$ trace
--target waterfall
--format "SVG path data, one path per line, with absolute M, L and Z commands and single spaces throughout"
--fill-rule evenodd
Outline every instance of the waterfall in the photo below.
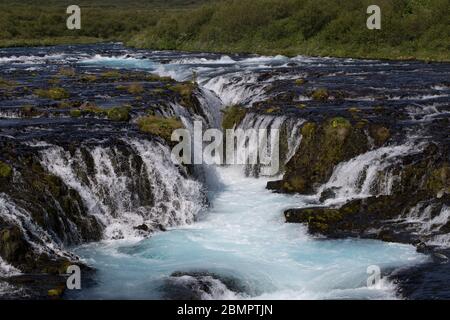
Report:
M 90 214 L 95 216 L 105 227 L 104 238 L 109 239 L 117 239 L 140 236 L 140 232 L 134 228 L 145 223 L 150 229 L 163 228 L 192 223 L 199 212 L 203 209 L 204 202 L 204 194 L 200 183 L 188 178 L 186 173 L 172 163 L 169 149 L 157 142 L 141 140 L 131 140 L 125 139 L 116 143 L 112 146 L 84 146 L 71 153 L 58 146 L 54 146 L 41 151 L 41 163 L 48 171 L 62 179 L 69 186 L 78 192 Z
M 29 212 L 18 205 L 6 194 L 2 193 L 0 196 L 0 218 L 7 223 L 19 227 L 25 239 L 32 247 L 34 252 L 60 256 L 69 256 L 61 248 L 62 244 L 64 243 L 53 234 L 50 234 L 39 226 L 33 219 Z M 7 269 L 11 271 L 12 269 L 4 264 L 3 260 L 0 260 L 1 269 Z
M 248 113 L 237 127 L 236 129 L 245 130 L 253 129 L 254 130 L 268 130 L 268 141 L 271 137 L 270 130 L 279 130 L 279 140 L 278 142 L 280 150 L 285 150 L 285 152 L 280 152 L 279 157 L 279 162 L 281 166 L 287 163 L 297 151 L 301 142 L 302 136 L 301 138 L 300 130 L 305 121 L 304 119 L 290 119 L 285 116 L 279 116 L 263 114 Z M 246 166 L 246 173 L 251 175 L 252 174 L 256 176 L 260 175 L 267 176 L 273 176 L 265 165 L 261 165 L 250 167 Z M 245 154 L 247 147 L 250 153 L 255 152 L 259 146 L 249 144 L 248 141 L 241 141 L 241 144 L 237 146 L 236 154 Z M 270 142 L 268 147 L 271 148 L 275 142 L 275 141 Z
M 318 193 L 320 194 L 327 191 L 331 191 L 334 196 L 326 201 L 326 205 L 337 203 L 341 203 L 352 199 L 363 198 L 380 195 L 389 195 L 396 177 L 389 168 L 400 161 L 402 156 L 405 156 L 414 152 L 418 152 L 418 147 L 413 145 L 413 143 L 403 144 L 405 145 L 382 147 L 358 156 L 346 162 L 341 163 L 337 165 L 331 177 L 327 183 L 321 186 Z
M 450 247 L 450 234 L 445 230 L 441 230 L 449 223 L 450 213 L 450 207 L 446 205 L 439 206 L 435 203 L 421 202 L 398 218 L 396 222 L 400 225 L 406 225 L 409 230 L 420 236 L 425 240 L 427 244 L 446 247 Z
M 265 98 L 265 90 L 268 84 L 261 83 L 258 79 L 258 77 L 253 74 L 228 74 L 224 75 L 221 75 L 202 82 L 202 84 L 205 88 L 214 92 L 220 98 L 224 105 L 235 105 L 237 104 L 250 105 Z

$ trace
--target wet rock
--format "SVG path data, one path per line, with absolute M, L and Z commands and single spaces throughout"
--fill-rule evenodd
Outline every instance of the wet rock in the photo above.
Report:
M 321 193 L 319 201 L 321 202 L 325 202 L 326 200 L 335 198 L 336 196 L 336 191 L 338 191 L 338 188 L 328 188 Z
M 227 276 L 223 276 L 205 271 L 199 271 L 197 272 L 174 272 L 165 282 L 163 288 L 165 294 L 165 298 L 171 300 L 194 300 L 217 299 L 222 299 L 230 293 L 239 294 L 239 293 L 243 294 L 246 290 L 237 279 Z
M 369 147 L 367 137 L 363 129 L 353 126 L 349 120 L 341 117 L 328 119 L 321 123 L 312 122 L 308 122 L 303 125 L 301 132 L 303 138 L 297 152 L 286 165 L 286 172 L 282 180 L 268 184 L 268 189 L 291 193 L 295 193 L 312 194 L 319 185 L 324 183 L 330 178 L 335 166 L 356 156 L 367 151 Z
M 132 229 L 142 231 L 146 232 L 149 232 L 150 231 L 150 227 L 149 229 L 148 225 L 144 224 L 137 226 Z

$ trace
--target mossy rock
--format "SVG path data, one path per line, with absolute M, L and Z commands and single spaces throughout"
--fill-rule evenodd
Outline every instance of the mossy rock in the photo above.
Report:
M 120 78 L 122 75 L 119 71 L 115 70 L 110 70 L 102 73 L 101 76 L 104 78 L 108 78 L 112 79 L 115 78 Z
M 43 114 L 44 113 L 38 110 L 33 106 L 29 105 L 25 105 L 21 107 L 20 112 L 21 116 L 27 118 L 35 117 L 39 116 Z
M 169 86 L 168 88 L 172 91 L 173 91 L 179 94 L 183 97 L 190 97 L 193 93 L 198 87 L 195 83 L 189 82 L 181 82 L 183 83 L 178 83 L 174 85 Z
M 82 111 L 78 109 L 72 109 L 74 110 L 70 110 L 70 116 L 74 118 L 78 118 L 82 116 Z
M 13 172 L 12 167 L 8 164 L 2 161 L 0 161 L 0 178 L 9 178 L 11 177 Z
M 85 82 L 94 82 L 98 80 L 98 79 L 97 75 L 93 74 L 84 74 L 80 77 L 80 81 Z
M 310 96 L 313 100 L 320 101 L 327 101 L 329 98 L 329 94 L 327 90 L 323 88 L 321 88 L 314 90 L 310 95 Z
M 133 83 L 129 85 L 128 85 L 126 89 L 130 94 L 137 95 L 142 94 L 144 91 L 144 86 L 140 83 Z
M 60 68 L 58 72 L 59 75 L 67 77 L 75 77 L 76 75 L 76 70 L 74 68 L 68 67 L 62 67 L 64 68 Z
M 245 117 L 247 113 L 247 109 L 239 105 L 234 105 L 226 108 L 222 110 L 223 116 L 222 125 L 223 130 L 232 129 L 240 123 Z
M 4 78 L 0 78 L 0 89 L 8 90 L 8 91 L 13 89 L 17 87 L 18 84 L 15 81 L 3 79 Z
M 155 116 L 148 116 L 142 117 L 138 119 L 137 123 L 141 132 L 148 133 L 158 136 L 165 140 L 165 141 L 170 142 L 173 131 L 183 128 L 183 125 L 179 119 L 173 118 L 166 118 Z
M 106 112 L 106 113 L 109 120 L 120 122 L 118 121 L 129 121 L 130 119 L 130 112 L 131 108 L 127 106 L 125 107 L 117 107 L 109 109 Z
M 45 89 L 38 89 L 34 92 L 38 97 L 48 99 L 57 100 L 61 100 L 69 98 L 70 94 L 69 95 L 68 91 L 63 88 L 57 87 L 53 87 L 55 88 Z
M 373 139 L 376 146 L 381 146 L 385 144 L 390 138 L 391 137 L 391 133 L 389 129 L 381 125 L 372 125 L 371 127 L 370 125 L 369 133 L 370 135 Z
M 307 81 L 305 79 L 301 78 L 296 80 L 295 79 L 295 84 L 298 86 L 304 85 Z
M 312 122 L 305 123 L 301 128 L 302 140 L 297 152 L 286 165 L 286 171 L 282 181 L 277 184 L 272 184 L 268 185 L 271 189 L 291 193 L 303 193 L 310 194 L 314 193 L 317 187 L 325 182 L 330 178 L 335 166 L 344 161 L 347 161 L 356 156 L 369 150 L 368 139 L 363 129 L 353 126 L 349 120 L 341 117 L 336 117 L 324 121 L 320 123 Z

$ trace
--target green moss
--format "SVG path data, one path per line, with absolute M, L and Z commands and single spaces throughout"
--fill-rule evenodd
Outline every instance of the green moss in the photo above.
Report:
M 265 112 L 270 114 L 275 112 L 279 111 L 279 108 L 275 107 L 273 108 L 269 108 L 265 110 Z
M 76 70 L 73 68 L 67 67 L 63 67 L 65 68 L 60 68 L 58 72 L 59 75 L 67 77 L 75 77 L 76 75 Z
M 316 128 L 316 124 L 311 122 L 308 122 L 304 124 L 301 130 L 301 133 L 304 138 L 307 138 L 312 136 Z
M 167 141 L 170 141 L 173 131 L 183 128 L 183 126 L 180 120 L 175 118 L 164 118 L 156 116 L 150 116 L 141 117 L 137 122 L 139 129 L 143 132 L 152 134 L 160 137 Z
M 426 188 L 432 193 L 436 195 L 438 193 L 442 191 L 449 193 L 450 191 L 450 166 L 446 165 L 445 165 L 441 167 L 433 170 L 426 184 Z
M 244 118 L 247 112 L 247 109 L 239 105 L 235 105 L 227 107 L 223 111 L 222 109 L 223 117 L 222 124 L 222 128 L 226 130 L 228 129 L 232 129 L 241 122 Z
M 41 98 L 43 98 L 55 100 L 60 100 L 69 98 L 70 94 L 63 88 L 55 87 L 54 88 L 46 89 L 36 89 L 34 93 Z
M 197 85 L 193 83 L 189 82 L 185 82 L 181 83 L 178 83 L 174 85 L 169 86 L 169 89 L 179 94 L 184 98 L 188 98 L 188 97 L 192 96 L 193 93 L 196 88 L 197 90 Z
M 330 121 L 332 128 L 337 129 L 335 128 L 340 128 L 344 127 L 348 128 L 352 126 L 351 125 L 350 121 L 342 117 L 337 117 L 330 120 Z
M 94 82 L 99 78 L 96 75 L 92 74 L 83 74 L 80 78 L 81 81 L 86 82 Z
M 323 88 L 321 88 L 314 90 L 310 95 L 310 96 L 313 100 L 320 101 L 327 101 L 329 97 L 328 91 L 327 90 Z
M 126 106 L 127 107 L 117 107 L 109 109 L 106 112 L 108 119 L 114 121 L 129 121 L 130 117 L 130 107 Z
M 347 110 L 347 111 L 351 113 L 360 113 L 361 111 L 362 110 L 356 107 L 352 107 Z
M 78 118 L 82 116 L 82 114 L 81 110 L 77 109 L 72 109 L 74 110 L 70 110 L 70 116 L 76 118 Z
M 102 77 L 105 78 L 119 78 L 121 77 L 121 73 L 119 71 L 115 70 L 108 70 L 110 71 L 106 71 L 101 74 Z
M 22 107 L 20 111 L 21 115 L 22 116 L 28 118 L 34 117 L 38 116 L 42 114 L 42 112 L 36 109 L 34 106 L 30 105 L 25 105 L 23 106 Z
M 165 76 L 160 76 L 156 74 L 149 74 L 151 75 L 147 75 L 146 79 L 147 81 L 160 82 L 170 82 L 174 81 L 171 77 Z
M 296 85 L 299 86 L 304 85 L 306 82 L 306 80 L 301 78 L 299 80 L 298 78 L 295 82 Z
M 387 128 L 379 125 L 375 125 L 371 127 L 369 131 L 370 135 L 374 140 L 374 141 L 377 146 L 381 146 L 385 144 L 385 142 L 389 140 L 391 136 L 390 130 Z
M 127 91 L 131 94 L 136 95 L 140 94 L 144 92 L 144 88 L 142 84 L 140 83 L 132 83 L 127 87 Z
M 0 178 L 9 178 L 12 174 L 12 168 L 11 166 L 7 164 L 2 161 L 0 161 Z
M 8 80 L 1 78 L 0 79 L 0 89 L 10 90 L 15 88 L 17 85 L 17 83 L 13 81 Z

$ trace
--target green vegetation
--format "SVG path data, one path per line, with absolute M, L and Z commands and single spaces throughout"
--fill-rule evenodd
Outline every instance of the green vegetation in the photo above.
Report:
M 102 77 L 105 78 L 119 78 L 121 77 L 121 73 L 119 71 L 115 70 L 108 70 L 110 71 L 106 71 L 101 74 Z
M 138 83 L 132 83 L 127 87 L 127 91 L 131 94 L 136 95 L 140 94 L 144 92 L 144 88 L 142 84 Z
M 325 101 L 328 100 L 329 96 L 328 92 L 327 90 L 323 88 L 319 88 L 311 93 L 311 95 L 310 95 L 313 100 L 321 101 Z
M 67 99 L 70 95 L 64 88 L 54 87 L 55 88 L 43 89 L 38 89 L 33 92 L 38 96 L 38 97 L 47 99 L 58 100 Z
M 73 68 L 67 67 L 63 67 L 62 69 L 61 67 L 58 73 L 59 75 L 67 77 L 72 77 L 76 76 L 76 70 Z
M 179 94 L 184 98 L 188 98 L 192 96 L 193 92 L 197 87 L 197 85 L 193 83 L 189 82 L 185 82 L 181 83 L 176 83 L 175 85 L 169 86 L 169 89 Z
M 127 106 L 123 107 L 117 107 L 109 109 L 106 112 L 108 119 L 114 121 L 129 121 L 130 119 L 130 110 L 131 108 Z
M 17 83 L 13 81 L 7 80 L 0 78 L 0 89 L 3 89 L 9 91 L 17 87 Z
M 11 166 L 7 164 L 2 161 L 0 161 L 0 178 L 9 178 L 12 174 L 12 170 Z
M 378 0 L 376 4 L 380 6 L 382 13 L 382 30 L 368 30 L 366 26 L 366 8 L 374 2 L 367 0 L 243 0 L 190 1 L 176 0 L 165 1 L 137 0 L 121 3 L 115 0 L 80 2 L 83 17 L 81 30 L 67 30 L 65 23 L 67 16 L 65 9 L 70 2 L 53 0 L 41 5 L 37 0 L 21 1 L 15 1 L 0 5 L 2 16 L 0 20 L 0 46 L 27 45 L 44 45 L 66 43 L 88 43 L 98 41 L 123 41 L 128 45 L 156 49 L 170 49 L 200 51 L 247 52 L 266 54 L 341 56 L 380 58 L 440 60 L 450 61 L 450 25 L 447 20 L 450 15 L 450 0 Z
M 228 107 L 221 111 L 224 115 L 223 114 L 222 126 L 224 130 L 231 129 L 233 129 L 235 125 L 238 125 L 244 118 L 247 112 L 246 108 L 243 107 L 238 105 L 234 105 Z
M 173 131 L 177 129 L 183 128 L 181 121 L 175 118 L 164 118 L 150 115 L 150 116 L 141 117 L 137 122 L 140 130 L 143 132 L 152 134 L 160 137 L 167 141 L 170 141 Z

